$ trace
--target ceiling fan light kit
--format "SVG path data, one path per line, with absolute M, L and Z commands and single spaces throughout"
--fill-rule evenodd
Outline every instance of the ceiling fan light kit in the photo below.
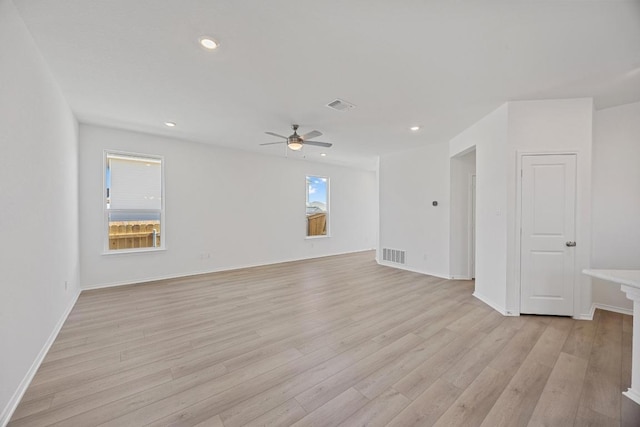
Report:
M 297 151 L 301 149 L 303 145 L 300 141 L 288 141 L 288 148 L 293 149 L 291 150 Z

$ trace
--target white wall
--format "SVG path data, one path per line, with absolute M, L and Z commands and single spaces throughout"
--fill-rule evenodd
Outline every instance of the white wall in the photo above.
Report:
M 640 103 L 634 103 L 595 112 L 594 124 L 593 166 L 592 175 L 593 191 L 592 200 L 592 248 L 591 267 L 605 269 L 640 269 Z M 593 303 L 631 311 L 632 303 L 620 290 L 619 285 L 593 279 Z
M 77 297 L 79 280 L 78 253 L 77 138 L 77 124 L 67 104 L 11 1 L 0 0 L 0 148 L 0 232 L 3 242 L 0 249 L 0 425 L 4 425 L 13 411 L 66 315 Z
M 476 172 L 476 152 L 473 148 L 471 151 L 451 158 L 450 162 L 450 188 L 451 192 L 450 201 L 450 266 L 449 273 L 451 278 L 466 279 L 471 279 L 473 275 L 471 271 L 470 259 L 472 254 L 471 250 L 471 178 Z
M 507 133 L 509 105 L 505 104 L 451 140 L 449 144 L 449 155 L 454 156 L 476 146 L 476 277 L 474 295 L 502 313 L 506 312 L 507 265 L 507 233 L 506 229 L 507 199 Z
M 579 272 L 589 266 L 590 240 L 590 202 L 592 126 L 593 105 L 591 99 L 571 99 L 567 100 L 525 101 L 510 102 L 504 105 L 450 141 L 450 152 L 452 156 L 476 146 L 477 201 L 476 212 L 476 289 L 474 294 L 498 310 L 505 313 L 519 313 L 518 251 L 516 237 L 516 209 L 518 158 L 522 153 L 567 152 L 578 152 L 578 187 L 577 252 L 574 315 L 587 317 L 592 303 L 588 279 Z
M 574 299 L 574 316 L 588 317 L 591 309 L 591 297 L 590 280 L 580 272 L 590 266 L 591 202 L 591 164 L 593 113 L 593 103 L 591 98 L 577 99 L 509 102 L 507 190 L 507 218 L 508 224 L 507 271 L 508 285 L 507 310 L 518 312 L 520 304 L 519 280 L 517 271 L 516 214 L 517 159 L 522 153 L 573 152 L 577 153 L 576 241 L 579 245 L 575 248 L 576 252 Z
M 376 245 L 377 207 L 376 203 L 377 185 L 374 172 L 218 148 L 212 146 L 145 134 L 93 126 L 80 125 L 80 189 L 81 281 L 84 288 L 145 281 L 161 278 L 215 271 L 371 249 Z M 165 158 L 166 251 L 134 254 L 103 254 L 103 153 L 105 149 L 160 155 Z M 305 175 L 326 176 L 330 178 L 330 237 L 306 239 Z M 201 254 L 210 254 L 210 258 L 201 259 Z
M 381 156 L 379 169 L 380 179 L 380 241 L 378 259 L 380 263 L 436 276 L 449 277 L 449 168 L 448 147 L 446 143 L 426 145 L 422 148 Z M 406 250 L 406 265 L 400 265 L 383 262 L 381 248 Z M 438 207 L 432 206 L 432 201 L 438 201 Z
M 423 149 L 383 156 L 380 163 L 380 225 L 381 247 L 407 250 L 407 268 L 425 273 L 446 276 L 464 276 L 466 257 L 460 255 L 466 239 L 459 225 L 465 201 L 457 189 L 462 185 L 461 170 L 472 171 L 471 163 L 465 166 L 456 158 L 476 148 L 476 279 L 474 295 L 502 313 L 516 315 L 519 311 L 519 282 L 517 274 L 516 207 L 518 158 L 522 153 L 573 152 L 578 154 L 577 242 L 574 315 L 588 317 L 591 307 L 590 281 L 580 272 L 590 264 L 591 194 L 591 161 L 593 104 L 591 99 L 569 99 L 565 100 L 521 101 L 506 103 L 451 140 L 448 145 L 448 155 L 451 159 L 451 171 L 442 145 L 427 146 Z M 451 205 L 441 210 L 438 216 L 430 205 L 431 194 L 448 193 L 451 187 Z M 428 254 L 427 262 L 420 258 Z

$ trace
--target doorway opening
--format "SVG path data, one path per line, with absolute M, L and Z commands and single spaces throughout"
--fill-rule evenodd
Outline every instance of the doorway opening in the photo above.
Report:
M 450 278 L 455 279 L 470 280 L 475 278 L 475 226 L 476 222 L 475 215 L 476 153 L 475 146 L 451 158 L 450 159 Z

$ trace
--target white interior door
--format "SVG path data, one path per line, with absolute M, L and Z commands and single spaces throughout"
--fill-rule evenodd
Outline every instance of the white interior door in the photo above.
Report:
M 520 273 L 521 295 L 521 313 L 560 315 L 573 315 L 574 262 L 575 254 L 576 155 L 532 155 L 522 157 L 521 189 L 521 258 Z

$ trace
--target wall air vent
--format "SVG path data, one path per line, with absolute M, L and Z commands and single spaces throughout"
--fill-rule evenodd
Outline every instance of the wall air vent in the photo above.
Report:
M 389 261 L 395 263 L 401 264 L 405 264 L 405 250 L 399 250 L 393 249 L 383 248 L 383 261 Z
M 340 99 L 337 99 L 327 104 L 326 106 L 332 109 L 339 111 L 347 111 L 352 109 L 356 106 L 352 104 Z

